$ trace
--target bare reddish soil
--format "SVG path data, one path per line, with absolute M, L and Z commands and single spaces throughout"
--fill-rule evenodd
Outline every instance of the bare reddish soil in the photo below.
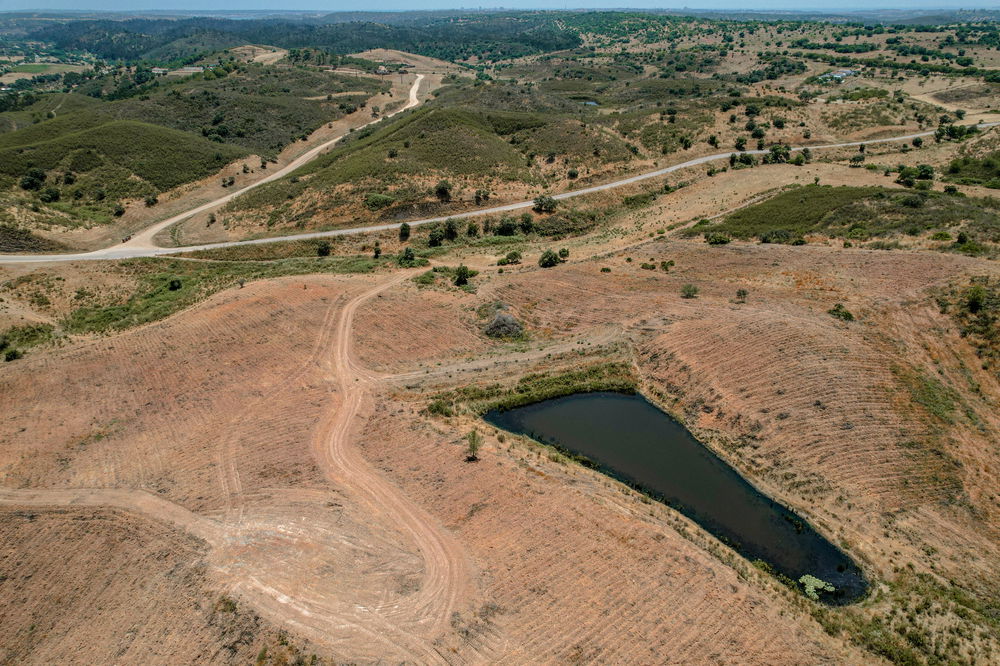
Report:
M 429 417 L 422 410 L 436 391 L 610 359 L 633 361 L 646 394 L 686 422 L 698 435 L 763 489 L 795 508 L 862 562 L 876 583 L 912 566 L 992 597 L 998 563 L 997 420 L 993 409 L 1000 390 L 928 295 L 930 287 L 995 269 L 987 262 L 940 254 L 738 244 L 715 249 L 697 241 L 655 240 L 603 258 L 578 260 L 550 270 L 529 267 L 475 277 L 476 293 L 413 285 L 414 270 L 372 276 L 285 278 L 228 291 L 166 320 L 128 332 L 36 352 L 4 369 L 5 416 L 0 433 L 0 498 L 7 514 L 0 584 L 8 662 L 127 659 L 243 663 L 262 648 L 287 651 L 281 629 L 301 648 L 335 661 L 492 662 L 858 663 L 871 661 L 846 635 L 830 636 L 812 619 L 810 603 L 755 569 L 675 512 L 518 438 L 499 439 L 491 428 L 479 463 L 464 462 L 462 437 L 477 424 L 473 416 Z M 945 424 L 909 397 L 907 376 L 934 375 L 957 389 L 964 412 Z M 503 300 L 532 332 L 526 343 L 498 344 L 482 336 L 478 306 Z M 994 639 L 976 635 L 960 648 L 969 658 L 990 653 Z M 840 301 L 859 318 L 846 325 L 825 312 Z M 640 261 L 675 260 L 671 273 L 640 269 Z M 887 602 L 875 597 L 856 612 L 884 614 Z M 684 282 L 701 287 L 698 299 L 679 298 Z M 740 287 L 751 292 L 746 305 L 732 302 Z M 46 607 L 52 594 L 72 603 Z M 592 253 L 581 239 L 572 255 Z M 237 627 L 243 642 L 229 650 Z

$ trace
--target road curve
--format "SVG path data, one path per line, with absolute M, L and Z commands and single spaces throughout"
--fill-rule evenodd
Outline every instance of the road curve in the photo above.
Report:
M 333 237 L 398 229 L 401 222 L 239 241 L 231 241 L 189 246 L 165 248 L 156 246 L 152 239 L 160 231 L 193 215 L 223 204 L 253 188 L 282 177 L 314 159 L 340 137 L 311 150 L 264 180 L 156 224 L 138 234 L 128 243 L 87 253 L 38 255 L 0 255 L 0 265 L 11 264 L 120 259 L 162 256 L 188 252 L 248 245 L 258 245 L 286 241 Z M 598 185 L 553 195 L 555 200 L 564 200 L 612 189 L 659 177 L 687 168 L 729 158 L 733 151 L 699 157 L 667 167 Z M 410 227 L 457 219 L 522 210 L 533 206 L 533 201 L 522 201 L 509 204 L 463 212 L 450 215 L 407 221 Z M 792 147 L 790 151 L 797 152 L 807 149 L 814 151 L 912 140 L 916 138 L 935 135 L 933 130 L 898 136 L 830 144 Z M 418 75 L 411 89 L 409 103 L 394 114 L 418 105 L 417 90 L 423 75 Z M 1000 121 L 975 124 L 979 130 L 1000 125 Z M 768 154 L 767 150 L 742 151 L 752 155 Z
M 336 388 L 335 397 L 307 442 L 326 478 L 373 518 L 396 529 L 423 560 L 417 590 L 406 594 L 387 594 L 366 603 L 339 592 L 336 586 L 301 588 L 295 578 L 269 577 L 267 569 L 247 553 L 254 548 L 275 548 L 280 561 L 294 561 L 282 552 L 271 527 L 262 530 L 259 514 L 245 521 L 237 454 L 223 443 L 215 464 L 219 467 L 219 484 L 225 497 L 225 513 L 208 517 L 158 495 L 136 488 L 0 488 L 0 506 L 33 507 L 112 507 L 152 518 L 204 540 L 210 547 L 207 557 L 229 590 L 247 599 L 257 612 L 323 644 L 335 645 L 350 636 L 372 645 L 393 663 L 448 664 L 436 641 L 449 632 L 453 614 L 474 597 L 472 563 L 461 543 L 435 518 L 365 458 L 355 439 L 363 428 L 385 377 L 364 367 L 353 355 L 355 313 L 367 302 L 420 271 L 403 271 L 382 278 L 342 304 L 339 299 L 329 305 L 310 353 L 278 383 L 235 417 L 246 418 L 274 395 L 313 381 L 315 369 Z M 309 556 L 324 559 L 323 540 L 308 545 Z

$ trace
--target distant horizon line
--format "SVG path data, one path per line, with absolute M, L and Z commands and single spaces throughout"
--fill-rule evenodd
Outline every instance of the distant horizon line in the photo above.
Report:
M 146 9 L 26 7 L 0 10 L 0 15 L 15 13 L 46 13 L 79 14 L 85 13 L 132 14 L 166 13 L 203 14 L 265 13 L 276 14 L 360 14 L 456 12 L 474 12 L 478 13 L 528 11 L 573 12 L 631 11 L 638 12 L 703 12 L 722 13 L 727 12 L 752 13 L 815 14 L 819 13 L 842 14 L 859 14 L 877 12 L 922 13 L 945 11 L 949 12 L 980 11 L 1000 12 L 1000 5 L 992 7 L 985 4 L 981 6 L 937 6 L 915 7 L 888 6 L 839 8 L 831 7 L 819 7 L 812 9 L 780 8 L 712 7 L 689 6 L 675 7 L 668 6 L 650 7 L 613 6 L 601 7 L 573 7 L 555 8 L 550 6 L 522 7 L 461 7 L 364 9 L 358 10 L 307 8 L 294 9 L 282 8 L 232 8 L 196 9 L 181 7 Z

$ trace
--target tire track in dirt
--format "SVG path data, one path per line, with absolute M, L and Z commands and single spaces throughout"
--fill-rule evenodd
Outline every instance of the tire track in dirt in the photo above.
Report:
M 352 354 L 352 327 L 356 310 L 367 300 L 413 275 L 408 271 L 390 276 L 357 295 L 332 297 L 321 315 L 317 313 L 318 328 L 306 354 L 288 358 L 292 366 L 217 421 L 208 414 L 222 436 L 214 445 L 215 475 L 222 490 L 221 513 L 209 518 L 168 499 L 143 490 L 94 488 L 13 490 L 0 488 L 0 504 L 23 506 L 111 506 L 148 516 L 205 540 L 211 547 L 209 559 L 226 589 L 245 598 L 264 615 L 334 649 L 342 645 L 346 656 L 365 654 L 385 660 L 443 664 L 446 660 L 434 645 L 449 629 L 451 615 L 468 586 L 469 565 L 463 549 L 430 515 L 418 507 L 360 455 L 350 438 L 357 418 L 370 406 L 372 389 L 382 378 L 356 362 Z M 241 468 L 250 452 L 243 450 L 247 424 L 273 406 L 285 405 L 300 387 L 325 382 L 331 406 L 320 421 L 311 442 L 321 471 L 351 496 L 358 498 L 359 512 L 401 536 L 420 564 L 413 570 L 421 582 L 415 592 L 400 597 L 398 593 L 366 594 L 362 597 L 319 579 L 311 580 L 312 569 L 299 570 L 303 549 L 310 550 L 310 526 L 303 529 L 279 512 L 273 519 L 251 507 L 255 483 L 241 480 Z M 156 359 L 145 357 L 156 349 L 154 345 L 142 345 L 144 361 L 156 368 Z M 256 565 L 244 558 L 257 551 L 266 558 Z M 363 551 L 381 552 L 380 546 L 362 542 Z M 324 555 L 322 546 L 317 559 L 335 562 L 335 554 Z M 336 537 L 318 543 L 332 544 Z
M 274 386 L 251 401 L 230 420 L 219 443 L 217 457 L 219 468 L 219 479 L 224 499 L 226 524 L 238 526 L 243 522 L 245 510 L 242 500 L 243 488 L 238 467 L 239 458 L 237 450 L 239 432 L 234 426 L 267 405 L 275 397 L 314 368 L 330 344 L 330 339 L 336 321 L 337 301 L 333 301 L 328 307 L 315 342 L 309 355 L 299 366 L 279 381 L 275 382 Z
M 223 543 L 220 525 L 215 521 L 192 512 L 179 505 L 142 490 L 90 488 L 84 489 L 18 489 L 0 488 L 0 504 L 23 506 L 85 506 L 90 507 L 109 506 L 132 511 L 143 515 L 147 515 L 172 525 L 205 541 L 214 548 L 220 547 Z
M 388 517 L 398 529 L 412 540 L 424 559 L 423 579 L 419 591 L 403 603 L 375 610 L 410 626 L 424 636 L 433 638 L 447 630 L 449 620 L 467 584 L 469 574 L 466 556 L 458 542 L 446 534 L 433 518 L 404 495 L 400 489 L 377 472 L 350 443 L 352 427 L 359 414 L 371 400 L 371 390 L 379 376 L 363 368 L 352 357 L 352 324 L 358 308 L 369 299 L 410 277 L 413 273 L 405 272 L 379 284 L 352 299 L 342 309 L 336 332 L 336 343 L 327 366 L 340 387 L 340 405 L 319 428 L 314 443 L 322 466 L 328 475 L 352 490 L 372 513 Z

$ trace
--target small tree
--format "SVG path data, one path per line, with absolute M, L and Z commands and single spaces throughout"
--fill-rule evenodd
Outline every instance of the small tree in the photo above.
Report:
M 478 451 L 480 450 L 482 443 L 482 437 L 475 428 L 466 437 L 467 444 L 466 451 L 466 462 L 473 462 L 478 461 Z
M 564 261 L 568 258 L 570 253 L 569 249 L 565 248 L 561 248 L 558 253 L 560 260 Z
M 538 265 L 543 268 L 554 267 L 560 263 L 560 258 L 556 253 L 550 249 L 543 252 L 538 261 Z
M 748 291 L 743 288 L 739 288 L 736 293 L 736 299 L 738 303 L 745 303 L 748 295 Z
M 327 241 L 322 241 L 318 243 L 316 251 L 318 257 L 328 257 L 331 253 L 331 244 Z
M 453 241 L 457 239 L 459 233 L 456 219 L 450 218 L 445 221 L 444 235 L 447 240 Z
M 447 180 L 440 180 L 434 190 L 435 196 L 443 203 L 451 202 L 453 185 Z
M 555 211 L 558 206 L 558 202 L 552 197 L 548 195 L 541 195 L 534 200 L 533 208 L 536 212 L 543 213 L 551 213 Z
M 405 222 L 400 225 L 399 230 L 399 239 L 402 243 L 409 239 L 411 231 L 411 226 Z
M 376 241 L 374 247 L 373 254 L 373 258 L 377 259 L 381 257 L 382 251 L 381 246 L 379 241 Z
M 38 168 L 29 168 L 24 177 L 21 179 L 20 184 L 21 188 L 27 190 L 39 190 L 46 179 L 46 175 L 44 171 Z
M 471 276 L 471 271 L 466 265 L 462 264 L 456 269 L 454 280 L 455 286 L 463 286 L 468 284 L 469 279 Z
M 688 283 L 683 285 L 681 289 L 681 297 L 687 299 L 693 299 L 697 297 L 699 291 L 698 287 L 692 284 Z
M 988 294 L 985 288 L 981 284 L 977 284 L 970 287 L 965 294 L 966 308 L 970 313 L 975 314 L 980 312 L 986 304 Z
M 398 265 L 402 267 L 412 267 L 416 262 L 416 258 L 413 249 L 410 247 L 406 247 L 397 259 Z

